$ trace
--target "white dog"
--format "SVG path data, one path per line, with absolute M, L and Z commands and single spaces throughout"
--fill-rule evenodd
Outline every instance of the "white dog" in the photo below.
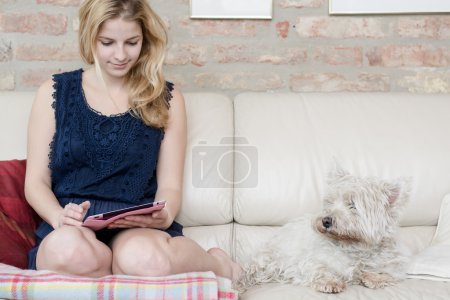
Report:
M 350 175 L 338 167 L 328 178 L 329 188 L 323 200 L 323 211 L 315 218 L 300 218 L 280 228 L 276 233 L 261 249 L 250 264 L 244 267 L 244 271 L 236 286 L 241 292 L 252 286 L 268 282 L 288 283 L 309 286 L 320 292 L 331 293 L 341 293 L 349 284 L 361 284 L 369 288 L 380 288 L 394 284 L 404 277 L 406 265 L 406 259 L 397 249 L 394 235 L 401 210 L 409 198 L 409 185 L 406 180 L 390 182 L 374 178 L 362 178 Z

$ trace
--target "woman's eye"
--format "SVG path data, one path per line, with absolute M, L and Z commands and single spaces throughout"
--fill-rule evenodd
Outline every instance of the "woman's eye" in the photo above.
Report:
M 133 46 L 137 45 L 137 42 L 127 42 L 127 44 Z
M 101 41 L 101 44 L 105 46 L 108 46 L 112 44 L 112 42 L 105 42 Z

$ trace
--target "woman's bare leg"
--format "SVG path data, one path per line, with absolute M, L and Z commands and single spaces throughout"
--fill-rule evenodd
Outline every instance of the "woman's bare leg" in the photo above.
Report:
M 68 226 L 64 226 L 51 232 L 41 243 L 37 253 L 36 264 L 38 270 L 43 269 L 55 271 L 60 273 L 87 276 L 90 277 L 99 277 L 111 274 L 111 269 L 112 253 L 108 246 L 96 239 L 95 234 L 92 230 L 82 227 Z
M 160 276 L 187 272 L 202 271 L 213 271 L 216 275 L 228 278 L 233 280 L 237 278 L 241 270 L 240 266 L 231 260 L 231 258 L 222 250 L 218 248 L 213 248 L 207 252 L 192 240 L 186 237 L 171 237 L 166 233 L 162 231 L 151 229 L 137 228 L 121 232 L 115 239 L 112 246 L 113 252 L 113 259 L 112 270 L 114 274 L 140 275 L 151 276 Z

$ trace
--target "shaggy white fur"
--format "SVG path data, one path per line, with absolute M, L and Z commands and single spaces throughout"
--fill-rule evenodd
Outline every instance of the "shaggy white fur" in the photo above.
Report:
M 280 228 L 261 249 L 252 262 L 244 267 L 244 271 L 237 283 L 237 287 L 241 292 L 255 285 L 270 282 L 288 283 L 309 286 L 321 292 L 330 293 L 340 293 L 350 284 L 361 284 L 369 288 L 379 288 L 395 284 L 405 276 L 406 259 L 397 248 L 394 235 L 401 210 L 407 202 L 409 195 L 409 183 L 406 179 L 390 182 L 372 177 L 363 178 L 351 175 L 337 166 L 330 174 L 328 180 L 328 190 L 323 200 L 323 210 L 317 217 L 302 217 Z

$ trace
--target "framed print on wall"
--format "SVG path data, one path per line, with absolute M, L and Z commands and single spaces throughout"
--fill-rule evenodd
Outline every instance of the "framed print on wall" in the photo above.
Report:
M 194 19 L 272 19 L 272 0 L 190 0 L 190 17 Z
M 450 13 L 450 0 L 329 0 L 329 14 L 332 15 L 359 14 L 414 14 L 437 13 Z

